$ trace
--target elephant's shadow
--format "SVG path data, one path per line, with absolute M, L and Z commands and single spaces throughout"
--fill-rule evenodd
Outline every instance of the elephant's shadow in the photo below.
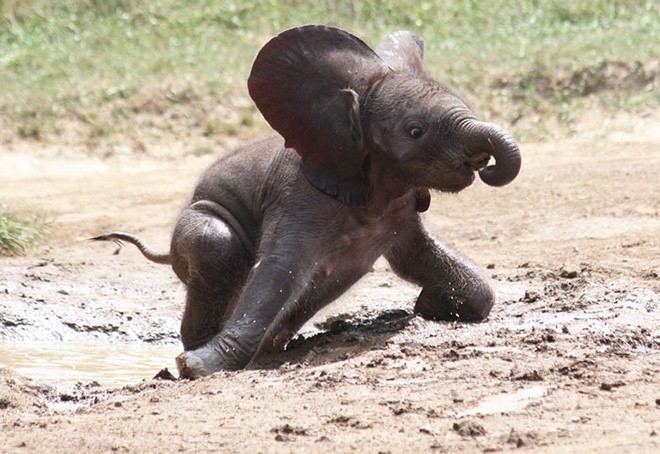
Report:
M 289 342 L 285 350 L 261 353 L 247 369 L 275 369 L 287 363 L 292 364 L 305 364 L 311 366 L 317 366 L 341 361 L 366 351 L 376 349 L 385 345 L 388 339 L 406 328 L 415 315 L 403 310 L 388 310 L 369 318 L 354 318 L 349 314 L 333 317 L 316 326 L 323 331 L 307 337 L 299 335 Z

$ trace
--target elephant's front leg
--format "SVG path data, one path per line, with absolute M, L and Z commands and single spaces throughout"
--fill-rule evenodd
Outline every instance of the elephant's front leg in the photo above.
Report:
M 495 301 L 495 294 L 486 279 L 473 263 L 460 257 L 429 235 L 418 220 L 413 227 L 408 229 L 385 255 L 395 272 L 403 278 L 422 286 L 422 290 L 415 304 L 415 311 L 427 319 L 442 320 L 477 321 L 482 320 L 488 316 Z
M 306 272 L 301 270 L 305 270 L 306 261 L 297 260 L 292 256 L 297 249 L 293 248 L 286 253 L 269 252 L 253 267 L 234 310 L 221 331 L 202 347 L 194 350 L 185 351 L 177 357 L 177 364 L 181 378 L 195 378 L 207 375 L 220 370 L 236 370 L 245 367 L 258 352 L 266 334 L 278 315 L 299 296 L 304 286 Z

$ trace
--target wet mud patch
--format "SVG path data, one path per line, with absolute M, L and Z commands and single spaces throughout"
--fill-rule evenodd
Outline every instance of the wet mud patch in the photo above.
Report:
M 398 332 L 406 328 L 415 315 L 405 310 L 387 310 L 370 317 L 366 317 L 361 313 L 343 313 L 330 317 L 323 321 L 315 323 L 314 327 L 317 332 L 308 334 L 300 334 L 290 341 L 286 347 L 285 351 L 264 353 L 254 361 L 250 368 L 276 368 L 285 363 L 303 363 L 309 366 L 319 365 L 343 360 L 371 350 L 384 348 L 388 340 Z
M 42 396 L 50 392 L 51 388 L 45 385 L 39 385 L 34 383 L 30 380 L 8 369 L 0 369 L 0 411 L 23 409 L 42 409 L 46 407 Z
M 108 391 L 102 389 L 100 385 L 96 382 L 80 383 L 70 383 L 56 382 L 49 384 L 41 383 L 22 376 L 9 369 L 0 369 L 0 410 L 13 411 L 30 409 L 34 411 L 43 412 L 51 410 L 72 410 L 97 403 L 101 400 L 107 399 Z
M 98 381 L 75 382 L 54 380 L 48 383 L 28 378 L 8 369 L 0 368 L 0 421 L 3 415 L 20 412 L 29 411 L 39 414 L 65 414 L 96 406 L 101 404 L 121 407 L 123 402 L 129 400 L 134 396 L 148 394 L 167 386 L 172 383 L 173 377 L 167 370 L 160 371 L 151 379 L 142 380 L 136 383 L 119 387 L 112 387 L 102 386 Z
M 90 252 L 85 248 L 75 245 L 61 252 L 63 256 L 69 256 L 69 261 L 21 257 L 10 259 L 2 268 L 4 280 L 0 282 L 0 341 L 63 342 L 86 342 L 96 340 L 122 342 L 144 342 L 158 344 L 178 342 L 178 315 L 182 289 L 174 277 L 164 269 L 151 269 L 138 261 L 133 265 L 130 260 L 121 264 L 122 268 L 112 271 L 99 271 L 100 264 L 91 258 L 83 259 Z

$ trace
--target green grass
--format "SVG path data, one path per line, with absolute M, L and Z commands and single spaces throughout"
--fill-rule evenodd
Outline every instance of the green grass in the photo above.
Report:
M 565 111 L 584 95 L 569 85 L 574 75 L 607 62 L 644 63 L 657 56 L 657 45 L 660 41 L 660 3 L 650 0 L 529 0 L 475 1 L 323 0 L 318 2 L 261 0 L 147 0 L 0 0 L 0 110 L 0 129 L 4 139 L 93 144 L 106 140 L 144 142 L 201 136 L 212 140 L 224 135 L 241 138 L 264 126 L 247 98 L 245 80 L 256 52 L 271 36 L 288 27 L 310 23 L 325 23 L 347 29 L 375 46 L 386 32 L 403 28 L 416 30 L 425 38 L 429 71 L 467 95 L 480 113 L 510 124 L 532 114 L 566 118 Z M 603 94 L 602 109 L 635 109 L 645 105 L 660 106 L 660 90 L 622 88 Z
M 28 252 L 31 247 L 34 246 L 39 239 L 45 232 L 47 228 L 47 224 L 43 220 L 35 219 L 27 220 L 18 218 L 13 214 L 6 211 L 0 211 L 0 255 L 9 256 L 23 255 Z

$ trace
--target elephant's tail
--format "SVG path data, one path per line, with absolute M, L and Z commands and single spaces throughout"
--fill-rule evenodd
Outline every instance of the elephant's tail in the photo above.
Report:
M 169 253 L 163 254 L 155 252 L 139 238 L 131 234 L 120 232 L 114 232 L 97 236 L 89 239 L 95 241 L 114 241 L 119 247 L 114 254 L 118 254 L 121 247 L 123 247 L 123 242 L 127 242 L 135 245 L 144 256 L 151 261 L 160 264 L 171 264 L 171 257 Z

